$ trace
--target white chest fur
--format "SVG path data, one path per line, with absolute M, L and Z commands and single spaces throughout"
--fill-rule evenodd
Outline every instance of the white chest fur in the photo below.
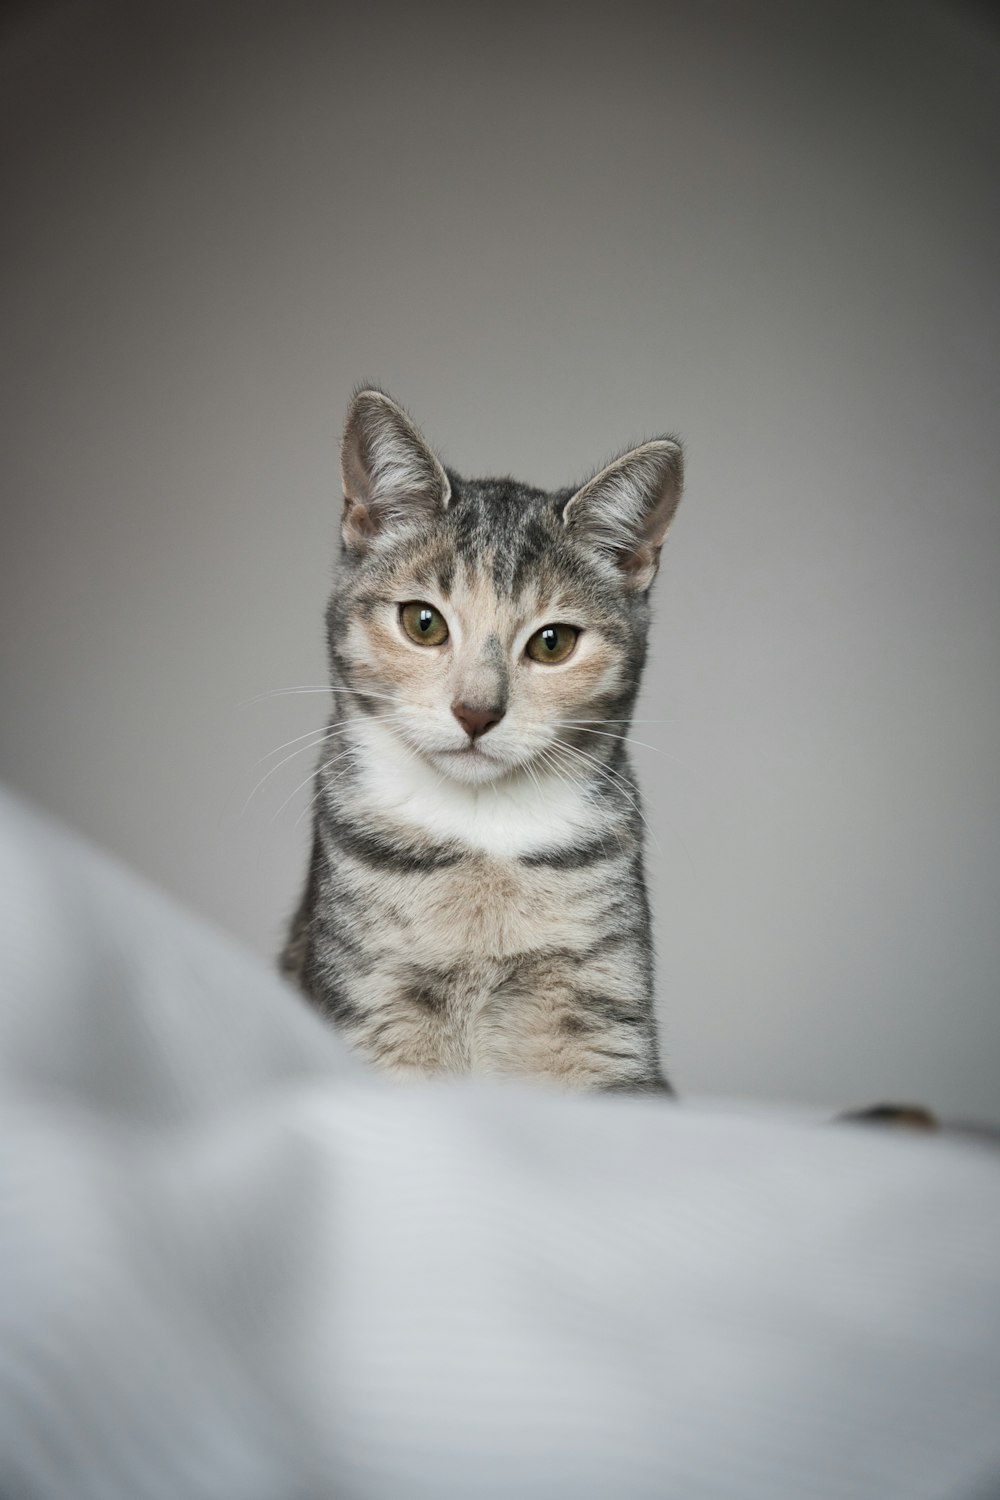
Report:
M 357 748 L 358 784 L 358 811 L 389 818 L 438 841 L 458 841 L 471 851 L 509 859 L 570 844 L 599 833 L 607 824 L 583 787 L 565 775 L 542 770 L 480 787 L 466 786 L 441 776 L 375 719 L 359 720 L 351 735 Z

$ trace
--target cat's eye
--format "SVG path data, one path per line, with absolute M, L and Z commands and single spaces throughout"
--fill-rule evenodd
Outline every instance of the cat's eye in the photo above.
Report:
M 578 629 L 572 626 L 563 624 L 551 624 L 542 627 L 531 636 L 525 648 L 526 654 L 531 660 L 545 664 L 557 664 L 566 660 L 573 651 L 580 633 Z
M 447 624 L 441 613 L 432 606 L 424 602 L 415 601 L 406 603 L 400 606 L 399 618 L 403 629 L 408 637 L 417 644 L 429 646 L 437 646 L 446 642 L 449 634 Z

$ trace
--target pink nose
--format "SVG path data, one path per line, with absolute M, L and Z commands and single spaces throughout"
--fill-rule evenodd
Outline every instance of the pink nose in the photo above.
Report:
M 453 714 L 473 741 L 500 722 L 503 717 L 503 709 L 492 708 L 480 709 L 473 708 L 457 700 L 451 705 Z

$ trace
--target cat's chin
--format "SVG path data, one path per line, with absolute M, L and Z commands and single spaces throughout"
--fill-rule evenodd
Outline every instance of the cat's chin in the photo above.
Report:
M 520 768 L 480 748 L 471 747 L 458 750 L 441 750 L 435 752 L 429 757 L 436 770 L 461 785 L 474 787 L 487 785 L 506 780 L 517 773 Z

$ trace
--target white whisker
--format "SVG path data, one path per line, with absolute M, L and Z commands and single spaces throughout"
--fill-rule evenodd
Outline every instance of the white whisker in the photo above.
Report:
M 638 795 L 638 786 L 609 765 L 597 755 L 578 746 L 571 746 L 560 740 L 556 740 L 554 744 L 568 753 L 576 755 L 591 763 L 608 777 L 613 779 L 626 794 L 631 796 Z
M 254 769 L 287 747 L 298 743 L 314 735 L 324 732 L 331 734 L 343 731 L 349 725 L 343 724 L 329 724 L 313 729 L 278 746 L 261 757 L 254 764 Z
M 544 793 L 540 782 L 535 774 L 532 764 L 529 761 L 524 764 L 523 769 L 531 781 L 540 798 L 544 800 Z
M 309 731 L 277 747 L 255 762 L 255 768 L 290 745 L 299 744 L 300 741 L 311 741 L 307 744 L 300 744 L 298 748 L 277 762 L 261 778 L 248 796 L 241 812 L 242 817 L 255 794 L 278 769 L 296 756 L 333 739 L 349 731 L 359 721 L 353 718 L 333 722 Z M 388 721 L 405 722 L 405 715 L 400 711 L 395 713 L 382 712 L 379 716 L 383 722 Z
M 638 800 L 638 789 L 619 776 L 596 757 L 582 750 L 578 747 L 568 746 L 562 741 L 554 742 L 562 752 L 577 756 L 592 764 L 597 774 L 604 777 L 624 795 L 648 831 L 657 849 L 662 850 L 655 832 L 645 816 Z
M 631 735 L 623 734 L 616 734 L 585 728 L 581 721 L 553 721 L 556 727 L 574 728 L 581 732 L 590 734 L 651 750 L 672 759 L 676 759 L 670 752 L 652 744 L 634 739 Z
M 273 697 L 297 694 L 331 693 L 332 689 L 329 683 L 322 686 L 307 686 L 280 688 L 262 692 L 237 703 L 237 707 L 245 707 Z
M 565 773 L 569 768 L 560 769 L 558 762 L 550 746 L 541 751 L 540 758 L 543 764 L 559 778 L 564 784 L 571 786 L 579 786 L 584 784 L 577 778 Z M 618 825 L 618 819 L 613 817 L 612 829 L 619 844 L 620 850 L 624 853 L 625 846 Z M 602 803 L 607 804 L 607 798 L 598 786 L 591 783 L 590 789 L 594 791 Z M 603 850 L 608 851 L 603 832 L 599 836 Z
M 312 809 L 321 796 L 340 780 L 349 773 L 352 768 L 348 767 L 329 780 L 322 783 L 309 801 L 300 812 L 292 828 L 296 830 L 303 819 Z M 317 767 L 314 774 L 318 774 L 321 767 Z
M 400 700 L 400 694 L 383 692 L 366 687 L 356 688 L 338 685 L 336 691 L 351 696 L 384 700 L 398 704 Z
M 273 765 L 260 779 L 251 791 L 242 807 L 240 814 L 241 819 L 246 812 L 253 798 L 263 785 L 285 764 L 299 755 L 311 749 L 316 748 L 327 739 L 332 737 L 331 730 L 333 726 L 325 726 L 319 729 L 310 731 L 308 735 L 301 738 L 313 737 L 312 743 L 301 745 Z
M 320 772 L 327 770 L 356 751 L 356 747 L 352 745 L 346 750 L 342 752 L 331 761 L 323 763 L 312 771 L 309 776 L 302 780 L 284 800 L 272 817 L 271 822 L 275 822 L 280 815 L 301 789 Z M 325 790 L 324 786 L 319 790 Z

